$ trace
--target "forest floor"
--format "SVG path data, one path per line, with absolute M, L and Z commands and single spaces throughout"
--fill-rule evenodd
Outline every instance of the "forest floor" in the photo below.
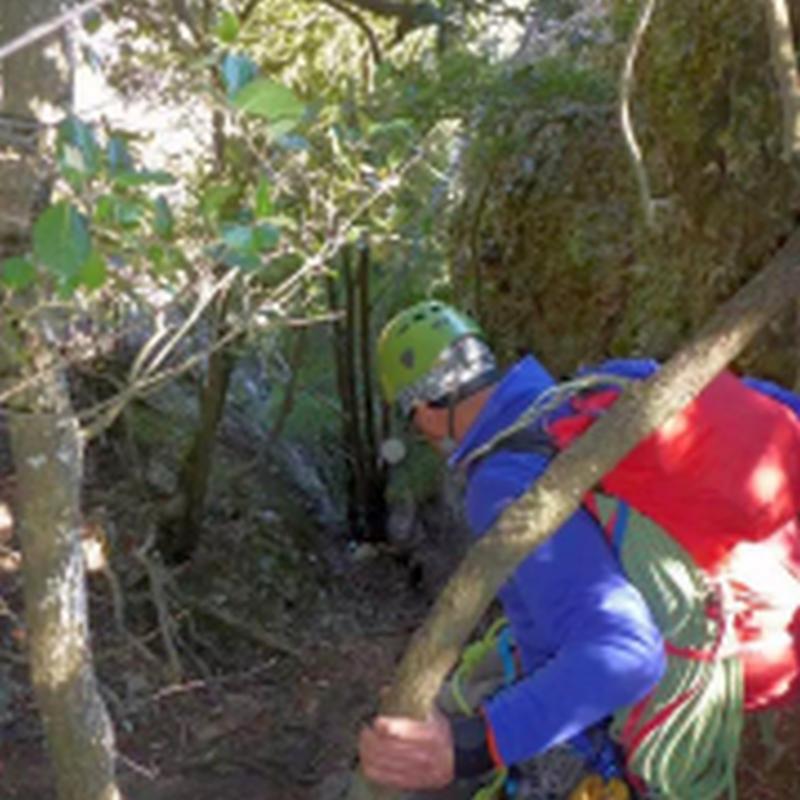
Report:
M 95 480 L 86 490 L 87 538 L 103 518 L 116 520 L 111 565 L 115 581 L 102 571 L 90 575 L 90 601 L 96 669 L 117 734 L 119 781 L 128 800 L 340 800 L 353 768 L 358 727 L 374 712 L 381 688 L 391 680 L 395 664 L 429 605 L 432 592 L 410 586 L 408 570 L 386 554 L 351 550 L 345 541 L 302 535 L 286 523 L 284 486 L 265 484 L 263 471 L 248 483 L 237 477 L 238 495 L 218 496 L 210 508 L 207 533 L 193 561 L 170 573 L 145 569 L 141 555 L 141 509 L 130 486 Z M 20 557 L 7 502 L 13 493 L 13 475 L 0 478 L 0 597 L 6 604 L 0 619 L 0 800 L 55 800 L 54 782 L 28 680 L 22 619 Z M 745 800 L 786 800 L 800 796 L 800 714 L 792 711 L 778 717 L 776 744 L 767 748 L 757 726 L 749 726 L 740 767 L 740 799 Z
M 108 570 L 89 573 L 89 588 L 94 659 L 103 696 L 114 722 L 119 756 L 118 776 L 127 800 L 331 800 L 340 797 L 353 770 L 358 727 L 374 712 L 381 687 L 391 680 L 394 665 L 429 601 L 419 592 L 409 592 L 408 572 L 392 557 L 361 549 L 333 536 L 311 533 L 301 500 L 290 497 L 279 477 L 269 482 L 270 469 L 251 471 L 243 478 L 232 475 L 240 463 L 221 464 L 237 487 L 211 501 L 206 534 L 193 560 L 170 572 L 141 553 L 148 516 L 131 483 L 115 483 L 105 465 L 89 465 L 85 506 L 84 542 L 114 540 Z M 0 799 L 5 800 L 55 800 L 54 783 L 29 682 L 26 660 L 19 545 L 11 516 L 14 476 L 3 471 L 0 457 Z

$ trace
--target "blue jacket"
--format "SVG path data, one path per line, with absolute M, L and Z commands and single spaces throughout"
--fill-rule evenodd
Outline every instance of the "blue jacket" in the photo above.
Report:
M 593 517 L 582 508 L 535 552 L 524 560 L 499 593 L 520 652 L 525 677 L 488 700 L 483 710 L 502 761 L 507 764 L 517 763 L 564 741 L 619 709 L 640 699 L 659 681 L 666 667 L 662 638 L 640 593 L 629 583 Z M 468 522 L 478 537 L 491 527 L 503 510 L 534 483 L 548 466 L 548 456 L 533 452 L 503 452 L 501 448 L 469 468 L 465 500 Z M 528 356 L 516 365 L 499 384 L 450 461 L 456 466 L 471 450 L 508 425 L 554 380 L 534 358 Z
M 515 764 L 568 739 L 585 728 L 645 695 L 663 675 L 666 665 L 662 638 L 640 594 L 627 580 L 593 517 L 582 509 L 521 564 L 499 593 L 518 644 L 525 674 L 521 680 L 490 699 L 483 708 L 501 758 L 505 764 Z M 503 451 L 501 447 L 468 469 L 465 503 L 469 524 L 478 537 L 487 531 L 509 504 L 524 493 L 547 468 L 549 456 L 534 452 Z M 537 360 L 529 356 L 513 367 L 500 383 L 449 462 L 455 467 L 474 449 L 516 419 L 542 391 L 555 384 L 553 379 Z M 585 372 L 609 372 L 636 379 L 646 378 L 659 367 L 651 360 L 612 360 Z M 800 418 L 800 397 L 768 381 L 744 377 L 746 384 L 790 407 Z

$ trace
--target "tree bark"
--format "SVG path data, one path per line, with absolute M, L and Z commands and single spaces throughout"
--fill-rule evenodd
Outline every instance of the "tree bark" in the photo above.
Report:
M 363 412 L 360 416 L 363 422 L 365 488 L 366 493 L 364 515 L 367 536 L 372 540 L 385 540 L 387 509 L 385 495 L 387 476 L 385 464 L 379 455 L 378 442 L 380 432 L 377 428 L 373 387 L 371 319 L 372 313 L 370 297 L 371 251 L 368 241 L 363 241 L 358 245 L 357 294 L 358 341 L 360 360 L 359 380 L 362 388 L 361 399 Z
M 204 513 L 213 461 L 214 446 L 236 360 L 230 348 L 216 348 L 209 357 L 206 377 L 199 394 L 199 421 L 190 446 L 184 458 L 178 480 L 180 503 L 180 516 L 173 525 L 169 519 L 165 521 L 159 536 L 159 549 L 168 563 L 178 563 L 189 559 L 194 553 L 201 539 Z M 224 329 L 229 312 L 232 290 L 229 286 L 224 295 L 218 299 L 212 328 L 214 341 L 218 341 L 224 334 Z
M 357 538 L 362 539 L 370 538 L 370 532 L 365 522 L 365 515 L 368 498 L 368 465 L 366 459 L 364 439 L 365 430 L 362 407 L 359 401 L 359 387 L 357 362 L 359 350 L 357 342 L 360 328 L 358 322 L 357 277 L 352 262 L 352 247 L 346 246 L 342 251 L 342 271 L 344 286 L 344 312 L 345 316 L 343 333 L 345 353 L 343 362 L 345 369 L 346 404 L 351 421 L 351 438 L 347 445 L 352 455 L 352 465 L 355 488 L 355 500 L 358 511 L 358 525 Z
M 353 422 L 348 400 L 348 393 L 346 375 L 346 340 L 344 332 L 344 323 L 338 315 L 341 309 L 335 279 L 330 274 L 326 280 L 328 307 L 334 320 L 332 324 L 332 345 L 337 391 L 341 406 L 341 437 L 344 448 L 346 471 L 347 518 L 352 537 L 356 535 L 359 523 L 359 517 L 356 499 L 356 487 L 353 464 L 353 457 L 350 444 L 352 437 Z
M 8 413 L 14 464 L 18 482 L 19 532 L 23 555 L 24 591 L 31 677 L 50 753 L 54 763 L 59 800 L 117 800 L 120 796 L 115 783 L 113 730 L 95 678 L 90 641 L 84 559 L 80 536 L 80 494 L 82 479 L 82 444 L 66 385 L 46 348 L 41 348 L 32 361 L 49 376 L 38 385 L 32 411 Z
M 30 382 L 29 390 L 16 395 L 8 414 L 13 459 L 19 485 L 17 514 L 23 555 L 24 596 L 32 682 L 55 772 L 59 800 L 119 800 L 114 768 L 115 753 L 113 728 L 97 686 L 91 654 L 84 561 L 80 538 L 82 466 L 82 443 L 58 350 L 58 326 L 35 309 L 42 298 L 34 290 L 13 300 L 0 296 L 0 338 L 3 344 L 0 360 L 0 382 Z M 21 140 L 4 138 L 4 125 L 0 124 L 0 150 L 10 150 L 10 158 L 0 158 L 0 257 L 22 254 L 29 250 L 30 228 L 37 211 L 48 201 L 50 177 L 39 152 L 42 130 L 33 107 L 70 108 L 72 85 L 70 58 L 63 37 L 59 32 L 14 55 L 2 64 L 4 90 L 0 123 L 13 118 L 28 134 Z M 0 45 L 61 13 L 59 0 L 28 0 L 24 3 L 7 3 L 0 15 Z M 26 322 L 12 328 L 15 317 Z
M 795 232 L 762 272 L 726 303 L 690 344 L 678 352 L 649 380 L 631 385 L 609 411 L 568 449 L 557 456 L 546 472 L 525 495 L 505 511 L 493 529 L 475 543 L 439 597 L 423 626 L 417 631 L 398 668 L 394 683 L 384 697 L 380 713 L 426 718 L 446 674 L 452 669 L 466 640 L 500 588 L 522 559 L 547 539 L 576 510 L 586 493 L 642 440 L 680 411 L 743 350 L 757 332 L 800 292 L 800 232 Z M 397 793 L 369 784 L 357 775 L 348 796 L 349 800 L 394 798 Z
M 285 425 L 293 409 L 298 386 L 300 373 L 308 339 L 306 328 L 301 328 L 294 333 L 295 339 L 289 360 L 289 367 L 291 371 L 291 376 L 284 390 L 284 396 L 277 412 L 275 420 L 267 436 L 267 441 L 270 446 L 275 445 L 282 434 Z

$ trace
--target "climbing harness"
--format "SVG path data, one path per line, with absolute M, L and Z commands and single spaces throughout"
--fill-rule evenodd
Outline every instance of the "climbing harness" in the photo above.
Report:
M 631 800 L 615 746 L 604 731 L 601 736 L 592 736 L 584 732 L 573 737 L 569 743 L 592 772 L 571 792 L 569 800 Z M 502 684 L 508 686 L 518 678 L 518 669 L 514 657 L 511 630 L 506 617 L 500 617 L 491 624 L 482 637 L 465 648 L 460 662 L 450 681 L 450 689 L 452 697 L 460 711 L 467 715 L 473 715 L 476 709 L 466 696 L 465 685 L 485 661 L 493 655 L 498 655 L 502 671 Z M 472 800 L 496 800 L 515 797 L 519 787 L 515 769 L 497 768 L 490 781 L 474 794 Z
M 462 654 L 461 660 L 450 681 L 450 689 L 453 699 L 461 712 L 468 716 L 475 715 L 476 707 L 469 702 L 465 695 L 464 685 L 473 675 L 475 671 L 491 655 L 497 652 L 501 661 L 503 672 L 502 684 L 508 686 L 516 679 L 517 671 L 514 659 L 510 628 L 506 617 L 501 616 L 492 623 L 482 637 L 465 648 Z M 516 782 L 510 770 L 505 767 L 495 769 L 491 780 L 474 794 L 472 800 L 496 800 L 513 797 L 516 793 Z
M 498 617 L 487 630 L 483 637 L 467 646 L 464 650 L 458 667 L 451 678 L 451 693 L 460 711 L 469 716 L 475 714 L 475 709 L 464 696 L 464 682 L 470 678 L 478 666 L 482 664 L 491 653 L 496 652 L 501 656 L 503 671 L 503 685 L 510 685 L 516 677 L 516 667 L 514 663 L 510 630 L 507 619 L 503 617 Z

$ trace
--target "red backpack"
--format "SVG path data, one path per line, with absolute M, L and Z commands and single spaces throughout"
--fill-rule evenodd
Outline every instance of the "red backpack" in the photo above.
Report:
M 730 372 L 723 373 L 671 421 L 645 439 L 599 482 L 598 490 L 624 502 L 656 524 L 682 546 L 699 568 L 713 579 L 724 578 L 736 595 L 736 613 L 732 620 L 744 669 L 745 708 L 765 707 L 785 698 L 793 691 L 800 675 L 800 532 L 800 422 L 788 407 L 743 383 Z M 544 424 L 555 447 L 563 449 L 584 432 L 619 397 L 620 389 L 603 387 L 576 393 L 569 400 L 569 412 Z

